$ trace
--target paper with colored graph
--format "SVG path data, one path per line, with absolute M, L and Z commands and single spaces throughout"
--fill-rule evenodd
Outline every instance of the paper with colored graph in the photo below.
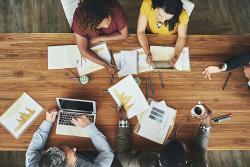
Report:
M 26 93 L 23 93 L 23 95 L 6 111 L 0 118 L 0 122 L 14 137 L 18 139 L 29 126 L 37 117 L 43 110 L 43 108 Z
M 149 106 L 141 90 L 137 84 L 132 76 L 133 75 L 130 75 L 123 79 L 119 82 L 108 89 L 109 92 L 119 106 L 123 105 L 127 113 L 128 118 L 131 118 L 136 115 L 140 113 L 149 108 Z

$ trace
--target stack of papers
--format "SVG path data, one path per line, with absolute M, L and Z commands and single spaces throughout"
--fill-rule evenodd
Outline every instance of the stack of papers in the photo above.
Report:
M 177 61 L 174 67 L 171 65 L 170 61 L 173 56 L 174 56 L 174 52 L 175 48 L 173 47 L 155 46 L 150 46 L 150 50 L 152 54 L 153 58 L 153 63 L 156 69 L 169 69 L 174 68 L 178 71 L 189 71 L 191 70 L 190 65 L 189 52 L 189 48 L 187 47 L 183 48 L 182 52 Z
M 133 50 L 135 51 L 122 51 L 119 53 L 114 54 L 114 58 L 116 66 L 119 70 L 118 75 L 119 77 L 126 76 L 130 74 L 137 74 L 138 72 L 138 60 L 137 51 Z
M 129 75 L 108 89 L 109 92 L 117 104 L 119 106 L 123 105 L 127 113 L 127 115 L 129 119 L 136 115 L 137 115 L 142 112 L 149 108 L 149 106 L 147 101 L 141 90 L 137 84 L 132 76 L 133 75 Z
M 136 126 L 134 130 L 135 133 L 143 137 L 160 144 L 163 144 L 166 139 L 167 136 L 169 136 L 173 128 L 176 115 L 176 110 L 166 105 L 165 101 L 158 102 L 154 101 L 151 101 L 149 108 L 137 116 L 139 122 Z
M 88 59 L 84 59 L 83 57 L 83 60 L 82 67 L 77 69 L 79 74 L 79 76 L 85 75 L 95 71 L 97 71 L 104 68 L 104 67 L 100 65 L 95 63 Z M 108 48 L 106 44 L 107 43 L 102 43 L 90 48 L 100 57 L 100 58 L 109 63 L 111 63 L 111 56 Z
M 116 66 L 120 71 L 118 72 L 118 76 L 121 77 L 126 76 L 130 74 L 137 74 L 139 73 L 153 71 L 153 67 L 146 62 L 147 58 L 147 56 L 143 49 L 141 47 L 140 49 L 136 49 L 131 51 L 121 51 L 118 53 L 113 54 Z
M 73 68 L 78 68 L 82 66 L 82 60 L 80 52 L 77 46 L 78 45 L 64 45 L 60 46 L 49 46 L 48 49 L 48 69 L 56 69 Z

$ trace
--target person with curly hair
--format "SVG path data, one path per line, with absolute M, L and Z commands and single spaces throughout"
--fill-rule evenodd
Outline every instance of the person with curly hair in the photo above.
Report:
M 123 10 L 120 5 L 116 0 L 83 0 L 80 1 L 76 10 L 73 17 L 72 30 L 74 33 L 76 41 L 82 55 L 86 58 L 96 63 L 101 65 L 107 69 L 109 73 L 114 74 L 116 71 L 116 67 L 108 63 L 99 58 L 97 54 L 90 50 L 89 45 L 95 43 L 108 41 L 115 40 L 125 40 L 128 36 L 127 18 L 126 17 Z
M 171 60 L 171 62 L 174 66 L 185 45 L 186 41 L 187 31 L 189 18 L 187 12 L 183 7 L 181 0 L 143 0 L 141 7 L 139 16 L 138 21 L 137 32 L 138 40 L 140 44 L 146 53 L 148 57 L 147 58 L 147 63 L 152 63 L 152 56 L 147 38 L 145 34 L 146 29 L 149 33 L 158 34 L 163 34 L 167 35 L 171 34 L 178 33 L 177 41 L 175 47 L 175 51 L 174 55 Z

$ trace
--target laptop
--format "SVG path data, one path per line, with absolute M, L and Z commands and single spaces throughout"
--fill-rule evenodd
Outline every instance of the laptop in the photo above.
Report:
M 59 110 L 56 129 L 56 134 L 61 135 L 65 135 L 83 137 L 89 137 L 89 133 L 87 129 L 88 128 L 77 127 L 73 124 L 71 122 L 72 118 L 78 117 L 82 115 L 86 115 L 89 119 L 89 120 L 95 124 L 96 118 L 96 103 L 95 101 L 83 100 L 64 98 L 56 98 L 56 100 Z

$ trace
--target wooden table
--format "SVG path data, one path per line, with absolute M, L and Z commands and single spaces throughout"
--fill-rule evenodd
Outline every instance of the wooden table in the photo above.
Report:
M 183 125 L 180 130 L 178 137 L 187 143 L 192 142 L 198 127 L 198 122 L 190 116 L 190 109 L 200 100 L 206 104 L 213 112 L 213 117 L 232 112 L 232 120 L 217 124 L 212 124 L 212 131 L 208 149 L 250 149 L 250 91 L 247 89 L 246 80 L 241 68 L 234 70 L 227 86 L 223 92 L 222 89 L 227 73 L 216 74 L 211 81 L 205 79 L 201 72 L 207 65 L 217 64 L 230 57 L 237 54 L 250 51 L 250 36 L 220 36 L 192 35 L 188 36 L 187 45 L 190 49 L 191 67 L 193 72 L 166 72 L 162 73 L 167 88 L 163 89 L 160 84 L 160 80 L 156 72 L 141 74 L 139 76 L 144 77 L 151 76 L 156 95 L 154 99 L 158 100 L 165 99 L 167 104 L 177 109 L 176 125 L 180 124 L 180 119 L 184 119 Z M 66 79 L 70 74 L 64 70 L 48 70 L 47 63 L 47 47 L 51 45 L 58 45 L 75 44 L 75 42 L 73 34 L 0 34 L 0 114 L 4 113 L 11 104 L 25 91 L 30 95 L 45 108 L 51 108 L 56 107 L 55 97 L 64 97 L 95 100 L 97 103 L 97 118 L 96 125 L 107 137 L 115 150 L 115 137 L 118 119 L 116 115 L 108 106 L 115 105 L 114 101 L 108 93 L 102 91 L 110 87 L 110 75 L 104 70 L 99 71 L 90 75 L 91 80 L 89 84 L 83 86 L 73 80 Z M 44 112 L 24 134 L 19 140 L 15 139 L 0 125 L 0 150 L 26 150 L 33 134 L 45 117 Z M 94 148 L 88 138 L 83 138 L 55 135 L 55 124 L 48 140 L 48 146 L 64 143 L 77 147 L 81 150 L 89 150 Z M 111 42 L 107 44 L 112 51 L 118 51 L 123 49 L 127 50 L 139 47 L 137 40 L 135 35 L 130 35 L 128 39 L 121 42 Z M 164 45 L 173 46 L 176 40 L 176 36 L 169 36 L 149 35 L 150 44 L 155 45 Z M 136 135 L 133 135 L 134 148 L 160 148 L 160 145 L 156 144 Z M 140 86 L 145 94 L 145 80 Z M 132 119 L 132 130 L 137 121 L 136 119 Z M 116 78 L 115 83 L 120 79 Z

